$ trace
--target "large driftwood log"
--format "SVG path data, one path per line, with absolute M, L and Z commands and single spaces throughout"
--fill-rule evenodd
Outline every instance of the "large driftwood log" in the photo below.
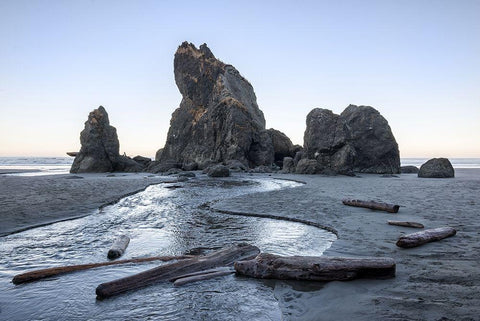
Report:
M 127 291 L 136 289 L 150 285 L 163 280 L 173 280 L 180 276 L 194 272 L 201 271 L 223 266 L 231 266 L 235 262 L 241 260 L 247 260 L 253 258 L 261 252 L 257 247 L 247 244 L 235 244 L 223 248 L 203 256 L 164 265 L 124 278 L 100 284 L 96 289 L 97 299 L 101 299 L 113 296 Z
M 346 199 L 342 200 L 343 204 L 350 206 L 360 207 L 367 208 L 375 210 L 379 210 L 386 211 L 392 213 L 397 213 L 399 209 L 400 206 L 398 205 L 383 203 L 372 201 L 353 200 L 351 199 Z
M 436 241 L 452 236 L 456 235 L 456 230 L 451 227 L 439 227 L 441 228 L 430 229 L 410 234 L 400 237 L 396 244 L 398 246 L 404 248 L 410 248 L 418 246 L 427 243 Z
M 326 257 L 322 256 L 318 257 L 296 256 L 284 257 L 266 253 L 262 253 L 252 260 L 242 261 L 236 262 L 234 266 L 237 273 L 243 275 L 257 278 L 276 279 L 306 280 L 313 281 L 339 281 L 350 280 L 358 278 L 390 278 L 395 276 L 396 265 L 394 260 L 390 258 L 357 258 L 335 257 Z
M 405 227 L 420 228 L 424 228 L 424 225 L 420 223 L 415 222 L 403 221 L 390 221 L 389 219 L 388 224 L 390 225 L 401 226 Z
M 113 243 L 109 251 L 108 252 L 107 257 L 110 259 L 115 259 L 123 255 L 130 242 L 130 238 L 126 235 L 120 235 Z
M 36 270 L 17 275 L 12 279 L 13 284 L 18 284 L 35 281 L 49 277 L 83 270 L 100 267 L 114 265 L 126 264 L 131 263 L 140 263 L 154 261 L 167 261 L 187 259 L 195 257 L 191 255 L 184 255 L 182 256 L 164 256 L 141 258 L 123 260 L 106 262 L 66 266 L 58 267 Z

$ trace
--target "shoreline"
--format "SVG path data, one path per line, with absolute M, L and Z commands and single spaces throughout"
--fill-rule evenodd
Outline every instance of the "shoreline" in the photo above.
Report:
M 480 312 L 480 299 L 476 295 L 480 290 L 480 278 L 477 265 L 480 260 L 480 248 L 478 241 L 480 226 L 476 216 L 480 211 L 480 202 L 476 200 L 480 191 L 480 169 L 457 169 L 455 179 L 422 179 L 413 174 L 401 174 L 396 177 L 385 177 L 373 174 L 360 174 L 356 177 L 288 174 L 254 174 L 254 176 L 305 182 L 299 187 L 244 195 L 219 201 L 212 205 L 212 209 L 227 213 L 248 214 L 269 218 L 282 218 L 293 221 L 310 222 L 319 227 L 331 226 L 339 237 L 323 255 L 330 256 L 373 256 L 394 258 L 397 264 L 397 277 L 386 280 L 359 280 L 344 282 L 332 282 L 316 285 L 319 289 L 304 291 L 287 282 L 274 292 L 283 313 L 291 312 L 293 320 L 317 320 L 320 314 L 323 320 L 353 319 L 362 320 L 475 320 Z M 9 219 L 20 226 L 30 219 L 39 220 L 36 226 L 49 224 L 59 221 L 75 219 L 73 213 L 86 212 L 80 216 L 87 216 L 124 197 L 145 189 L 152 184 L 169 183 L 166 178 L 143 173 L 133 174 L 100 174 L 35 176 L 0 176 L 0 187 L 2 206 L 0 214 L 3 231 Z M 400 249 L 394 245 L 399 236 L 420 230 L 405 227 L 391 226 L 385 222 L 390 219 L 417 221 L 425 225 L 425 229 L 443 226 L 451 226 L 457 229 L 457 236 L 411 249 Z M 388 202 L 401 205 L 399 213 L 393 214 L 346 206 L 340 200 L 347 197 Z M 13 216 L 11 210 L 19 208 L 22 215 Z M 81 175 L 84 179 L 66 179 Z M 14 222 L 20 216 L 24 221 Z

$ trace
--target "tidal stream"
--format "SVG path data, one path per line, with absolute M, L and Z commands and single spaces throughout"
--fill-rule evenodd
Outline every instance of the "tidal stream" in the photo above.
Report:
M 236 177 L 225 179 L 196 178 L 187 182 L 162 184 L 151 186 L 144 191 L 124 198 L 118 203 L 104 208 L 83 218 L 53 224 L 0 238 L 0 320 L 250 320 L 278 320 L 302 313 L 302 304 L 291 295 L 297 290 L 303 291 L 318 290 L 321 284 L 314 285 L 298 282 L 252 279 L 233 275 L 176 287 L 167 281 L 101 301 L 96 300 L 95 289 L 99 284 L 146 270 L 162 264 L 158 262 L 103 267 L 59 276 L 41 281 L 14 286 L 11 280 L 14 275 L 35 269 L 106 261 L 107 252 L 114 238 L 121 234 L 128 234 L 131 240 L 123 259 L 164 255 L 180 255 L 192 250 L 199 252 L 212 250 L 234 242 L 245 242 L 258 246 L 262 251 L 283 255 L 320 255 L 336 239 L 335 235 L 319 228 L 299 223 L 261 218 L 227 215 L 205 209 L 200 205 L 252 193 L 297 187 L 299 183 L 267 178 Z

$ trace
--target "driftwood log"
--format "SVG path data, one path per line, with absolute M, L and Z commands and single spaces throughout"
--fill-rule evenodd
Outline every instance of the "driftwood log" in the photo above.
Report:
M 73 272 L 94 268 L 106 266 L 133 263 L 140 263 L 154 261 L 167 261 L 187 259 L 195 257 L 191 255 L 185 255 L 181 256 L 164 256 L 141 258 L 122 260 L 106 262 L 66 266 L 58 267 L 36 270 L 17 275 L 12 279 L 13 284 L 18 284 L 35 281 L 50 277 Z
M 174 279 L 174 286 L 180 286 L 185 284 L 213 278 L 227 275 L 236 273 L 234 267 L 221 267 L 213 269 L 197 272 L 192 273 L 185 275 L 179 276 Z
M 436 241 L 452 236 L 456 235 L 456 230 L 451 227 L 439 227 L 441 228 L 430 229 L 410 234 L 400 237 L 396 244 L 399 247 L 406 248 L 410 248 L 418 246 L 427 243 Z
M 350 280 L 358 278 L 376 278 L 381 279 L 394 277 L 396 268 L 395 261 L 390 258 L 357 258 L 335 257 L 324 257 L 292 256 L 284 257 L 266 253 L 262 253 L 254 259 L 236 262 L 234 266 L 237 273 L 255 278 L 272 279 L 308 280 L 311 281 L 341 281 Z
M 108 252 L 107 257 L 110 259 L 115 259 L 123 255 L 130 242 L 130 238 L 126 235 L 120 235 L 113 243 L 111 247 Z
M 379 210 L 388 212 L 393 213 L 397 213 L 400 207 L 399 205 L 390 204 L 386 203 L 382 203 L 373 201 L 367 201 L 348 199 L 347 199 L 342 200 L 342 201 L 344 205 L 352 206 L 357 207 L 367 208 L 375 210 Z
M 252 245 L 242 243 L 228 246 L 203 256 L 184 260 L 173 263 L 160 266 L 131 276 L 109 282 L 100 284 L 96 289 L 97 299 L 102 299 L 117 295 L 124 292 L 144 287 L 163 280 L 174 280 L 180 276 L 196 272 L 224 266 L 231 266 L 236 261 L 252 259 L 260 253 L 259 249 Z
M 390 221 L 389 219 L 388 224 L 390 225 L 401 226 L 405 227 L 420 228 L 424 228 L 424 225 L 420 223 L 415 222 L 403 221 Z

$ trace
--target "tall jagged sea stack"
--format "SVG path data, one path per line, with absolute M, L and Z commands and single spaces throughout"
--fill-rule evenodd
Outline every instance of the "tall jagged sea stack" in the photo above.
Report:
M 225 162 L 229 160 L 237 160 L 250 167 L 273 164 L 274 154 L 272 141 L 265 127 L 264 115 L 257 105 L 255 93 L 250 83 L 232 66 L 222 62 L 215 57 L 205 43 L 197 49 L 192 43 L 184 42 L 175 53 L 174 64 L 175 81 L 183 98 L 179 106 L 172 115 L 166 143 L 159 157 L 160 162 L 168 162 L 181 164 L 196 163 L 200 165 L 210 162 Z

